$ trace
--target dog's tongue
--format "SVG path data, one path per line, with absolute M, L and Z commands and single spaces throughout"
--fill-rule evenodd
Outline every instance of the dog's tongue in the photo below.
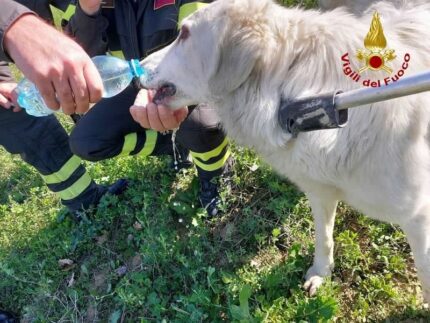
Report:
M 162 85 L 156 92 L 153 99 L 156 104 L 158 104 L 162 103 L 163 99 L 173 96 L 176 94 L 176 88 L 173 84 L 169 83 Z

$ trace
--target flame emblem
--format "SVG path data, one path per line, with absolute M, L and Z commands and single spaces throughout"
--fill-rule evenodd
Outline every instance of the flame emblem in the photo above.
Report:
M 366 65 L 359 69 L 359 74 L 369 69 L 376 71 L 381 69 L 385 71 L 390 74 L 394 71 L 386 65 L 386 63 L 396 58 L 395 51 L 392 49 L 386 49 L 387 45 L 387 41 L 385 37 L 380 19 L 378 12 L 375 12 L 371 23 L 370 29 L 364 41 L 364 45 L 366 50 L 361 49 L 357 51 L 357 57 L 360 61 L 364 61 Z

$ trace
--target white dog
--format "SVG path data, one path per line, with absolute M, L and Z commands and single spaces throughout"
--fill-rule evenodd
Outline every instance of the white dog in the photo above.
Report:
M 204 102 L 217 106 L 222 123 L 229 136 L 240 144 L 252 147 L 276 170 L 299 186 L 308 196 L 314 216 L 316 241 L 314 263 L 307 273 L 305 287 L 313 295 L 325 277 L 330 275 L 333 265 L 333 229 L 337 202 L 343 200 L 373 218 L 398 224 L 405 232 L 412 249 L 426 301 L 430 301 L 430 94 L 420 94 L 350 110 L 348 127 L 340 129 L 301 133 L 295 139 L 278 125 L 278 110 L 281 97 L 292 98 L 332 91 L 336 89 L 348 90 L 362 87 L 362 81 L 367 79 L 382 80 L 400 73 L 410 75 L 430 68 L 430 5 L 397 8 L 383 2 L 376 6 L 380 14 L 389 48 L 395 50 L 397 58 L 386 64 L 394 71 L 391 76 L 385 71 L 363 71 L 359 82 L 346 75 L 349 69 L 357 71 L 365 64 L 355 58 L 357 50 L 365 48 L 363 42 L 372 20 L 372 14 L 358 18 L 340 9 L 324 13 L 284 8 L 269 0 L 218 0 L 183 21 L 180 34 L 176 41 L 164 49 L 151 55 L 142 62 L 150 75 L 143 85 L 157 90 L 155 100 L 174 108 Z

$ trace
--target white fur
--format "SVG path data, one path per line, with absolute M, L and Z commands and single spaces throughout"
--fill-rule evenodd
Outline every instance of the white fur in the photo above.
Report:
M 277 122 L 278 105 L 281 96 L 293 98 L 341 89 L 346 90 L 362 87 L 343 74 L 341 56 L 346 52 L 350 52 L 351 64 L 356 71 L 360 66 L 354 58 L 356 50 L 364 48 L 363 41 L 371 23 L 371 13 L 358 18 L 341 9 L 323 13 L 298 9 L 286 9 L 269 0 L 219 0 L 194 14 L 183 23 L 190 31 L 190 37 L 182 41 L 177 40 L 168 47 L 148 57 L 142 63 L 152 74 L 144 86 L 156 89 L 167 81 L 175 84 L 178 90 L 176 95 L 163 101 L 173 108 L 200 102 L 208 102 L 216 106 L 228 135 L 239 143 L 254 148 L 274 169 L 291 180 L 307 194 L 311 204 L 315 221 L 316 242 L 314 263 L 307 273 L 305 286 L 312 295 L 322 282 L 322 278 L 330 275 L 333 265 L 333 228 L 337 202 L 342 200 L 373 218 L 398 224 L 405 232 L 411 246 L 426 300 L 430 301 L 430 151 L 429 146 L 430 94 L 420 94 L 351 110 L 347 127 L 342 129 L 302 133 L 295 140 L 281 129 Z M 430 68 L 430 5 L 404 5 L 400 10 L 387 3 L 375 4 L 380 14 L 389 48 L 395 49 L 398 58 L 390 64 L 396 72 L 400 68 L 404 53 L 410 53 L 411 59 L 406 75 L 410 75 Z M 362 78 L 382 79 L 387 76 L 385 72 L 364 72 Z

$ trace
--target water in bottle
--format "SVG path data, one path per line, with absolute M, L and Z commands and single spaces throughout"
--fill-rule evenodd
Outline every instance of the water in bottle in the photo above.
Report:
M 24 108 L 28 114 L 38 117 L 45 116 L 54 113 L 54 111 L 48 108 L 45 103 L 40 93 L 35 85 L 27 79 L 25 78 L 18 83 L 16 90 L 18 94 L 17 101 L 20 107 Z
M 144 76 L 145 73 L 138 60 L 134 59 L 130 61 L 123 60 L 112 56 L 97 56 L 92 59 L 100 75 L 103 82 L 104 91 L 102 96 L 105 98 L 112 97 L 123 91 L 131 82 L 134 77 L 139 77 Z
M 123 91 L 131 82 L 134 77 L 142 78 L 146 76 L 145 70 L 140 66 L 139 61 L 135 59 L 128 61 L 112 56 L 103 55 L 105 56 L 96 56 L 92 59 L 96 67 L 100 74 L 103 84 L 103 97 L 106 98 L 114 96 Z M 40 93 L 34 84 L 27 79 L 23 79 L 17 86 L 18 100 L 18 104 L 29 114 L 37 117 L 44 116 L 54 113 L 55 112 L 47 107 Z

